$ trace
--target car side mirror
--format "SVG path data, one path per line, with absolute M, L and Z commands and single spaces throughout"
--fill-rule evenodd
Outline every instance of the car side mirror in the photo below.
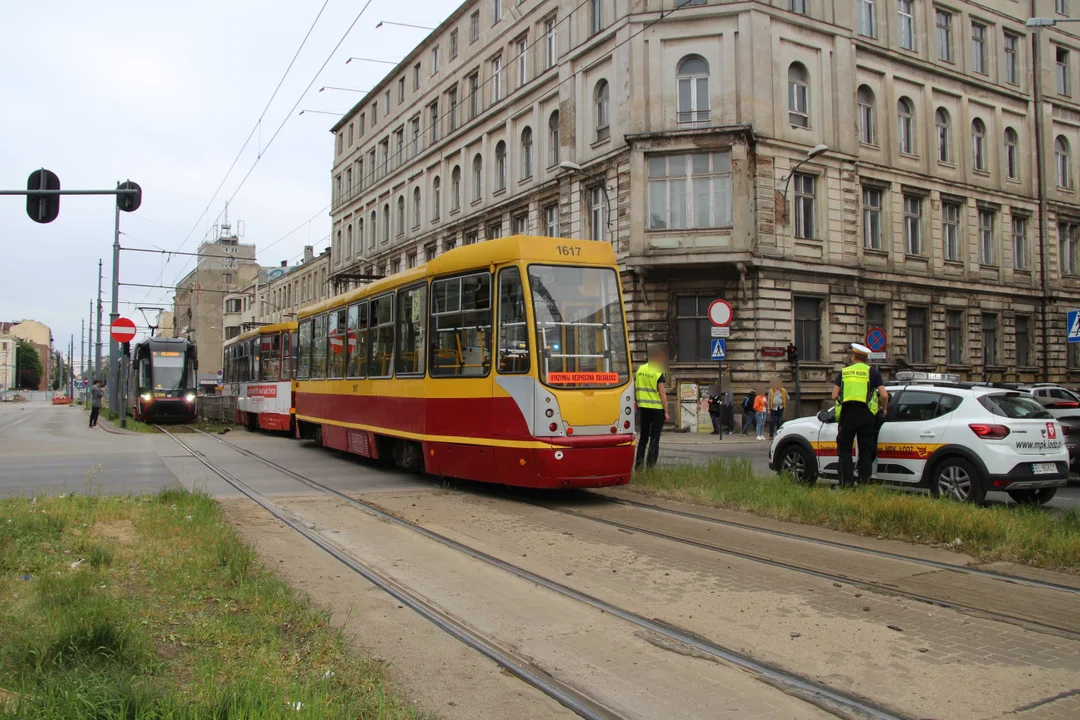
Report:
M 823 423 L 831 423 L 836 421 L 834 408 L 830 408 L 819 411 L 817 415 L 818 420 Z

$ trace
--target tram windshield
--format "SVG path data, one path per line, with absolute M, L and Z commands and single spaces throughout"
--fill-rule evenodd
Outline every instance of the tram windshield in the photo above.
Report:
M 184 381 L 185 371 L 185 353 L 178 351 L 153 351 L 153 369 L 152 367 L 154 390 L 162 391 L 174 391 L 180 389 Z
M 614 269 L 534 265 L 529 267 L 529 278 L 533 300 L 541 381 L 551 386 L 576 388 L 624 385 L 629 379 L 628 357 L 618 279 Z

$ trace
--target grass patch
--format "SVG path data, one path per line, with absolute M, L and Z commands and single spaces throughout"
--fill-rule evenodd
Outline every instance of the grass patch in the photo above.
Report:
M 1039 508 L 1003 505 L 982 507 L 874 486 L 846 492 L 833 491 L 827 486 L 808 487 L 782 475 L 756 476 L 749 459 L 719 459 L 705 466 L 677 465 L 635 474 L 630 489 L 647 495 L 731 509 L 854 533 L 935 545 L 948 545 L 986 562 L 1002 560 L 1061 570 L 1080 572 L 1080 513 L 1074 507 L 1063 513 L 1051 513 Z
M 388 684 L 382 666 L 352 656 L 341 633 L 330 627 L 328 613 L 313 606 L 260 565 L 252 548 L 242 543 L 210 497 L 170 488 L 153 497 L 62 496 L 0 500 L 0 715 L 24 718 L 355 718 L 397 720 L 420 717 Z
M 126 419 L 125 429 L 136 432 L 145 433 L 157 433 L 158 431 L 154 426 L 137 420 L 129 414 Z M 107 410 L 102 412 L 108 421 L 118 428 L 120 427 L 120 420 L 118 411 Z

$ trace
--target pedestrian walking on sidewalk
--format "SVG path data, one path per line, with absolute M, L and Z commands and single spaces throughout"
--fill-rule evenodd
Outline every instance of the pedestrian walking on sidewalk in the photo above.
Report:
M 758 393 L 755 398 L 754 403 L 754 408 L 757 436 L 757 440 L 765 440 L 764 433 L 765 422 L 768 411 L 768 402 L 765 393 Z
M 718 394 L 711 393 L 708 398 L 708 411 L 713 428 L 712 435 L 719 435 L 721 432 L 722 401 Z M 719 393 L 718 388 L 715 392 Z
M 659 444 L 664 422 L 670 420 L 666 390 L 667 352 L 663 345 L 657 345 L 650 350 L 648 362 L 637 369 L 635 376 L 636 399 L 639 412 L 639 420 L 640 434 L 636 453 L 635 470 L 652 468 L 657 463 L 659 452 Z
M 746 437 L 750 428 L 754 427 L 756 420 L 754 406 L 757 395 L 756 391 L 751 389 L 743 399 L 742 406 L 744 421 L 742 430 L 742 434 Z
M 103 393 L 99 380 L 95 380 L 90 392 L 91 398 L 91 410 L 89 424 L 90 428 L 96 427 L 100 412 Z
M 735 432 L 734 409 L 734 395 L 733 391 L 730 387 L 724 392 L 723 405 L 724 423 L 727 428 L 727 434 L 731 436 Z
M 788 394 L 778 377 L 774 381 L 768 393 L 767 399 L 769 410 L 769 440 L 773 439 L 776 433 L 783 423 L 784 413 L 788 399 Z

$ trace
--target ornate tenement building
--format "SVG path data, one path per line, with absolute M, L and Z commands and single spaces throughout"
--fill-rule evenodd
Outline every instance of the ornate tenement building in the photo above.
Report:
M 760 347 L 796 343 L 801 351 L 804 395 L 821 398 L 848 345 L 876 326 L 888 332 L 886 371 L 903 362 L 917 369 L 956 372 L 970 378 L 1080 380 L 1080 356 L 1066 344 L 1065 310 L 1080 303 L 1080 103 L 1080 39 L 1065 26 L 1032 31 L 1023 22 L 1031 15 L 1065 17 L 1066 0 L 959 2 L 920 0 L 780 0 L 770 3 L 700 0 L 472 0 L 455 11 L 335 125 L 331 282 L 342 290 L 363 274 L 395 273 L 453 247 L 515 232 L 611 241 L 620 258 L 634 359 L 641 361 L 648 343 L 668 343 L 676 382 L 715 379 L 705 308 L 716 297 L 730 301 L 735 311 L 727 359 L 737 390 L 778 374 L 791 383 L 789 363 L 760 356 Z M 829 149 L 792 170 L 818 144 Z

